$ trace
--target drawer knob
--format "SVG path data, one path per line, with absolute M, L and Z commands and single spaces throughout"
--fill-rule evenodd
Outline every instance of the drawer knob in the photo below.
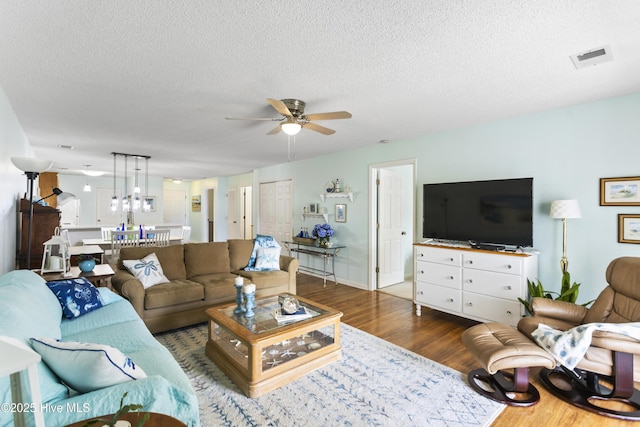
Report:
M 510 318 L 512 316 L 512 312 L 511 311 L 507 311 L 507 314 Z
M 511 269 L 512 267 L 509 263 L 506 267 L 507 269 Z
M 474 305 L 470 302 L 466 304 L 468 305 L 467 306 L 471 307 L 472 306 Z
M 420 274 L 424 274 L 424 270 L 420 270 L 419 272 Z
M 453 280 L 455 278 L 453 276 L 449 276 L 447 277 L 449 280 Z
M 419 256 L 422 257 L 425 255 L 423 253 L 419 253 Z
M 424 292 L 423 291 L 419 291 L 418 294 L 420 295 L 424 295 Z
M 472 279 L 468 279 L 468 283 L 473 283 L 473 280 Z
M 512 286 L 508 285 L 507 287 L 506 285 L 506 290 L 512 290 Z
M 454 258 L 449 258 L 449 262 L 453 262 L 454 260 Z
M 451 298 L 450 297 L 447 301 L 447 302 L 452 303 L 455 301 Z
M 468 263 L 469 264 L 473 264 L 473 260 L 469 260 Z

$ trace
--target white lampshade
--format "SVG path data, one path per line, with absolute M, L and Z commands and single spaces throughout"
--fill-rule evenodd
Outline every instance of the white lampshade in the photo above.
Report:
M 302 126 L 298 123 L 294 122 L 285 122 L 287 123 L 282 123 L 281 126 L 282 131 L 288 135 L 295 135 L 300 132 Z
M 49 169 L 53 164 L 53 162 L 45 160 L 41 160 L 33 158 L 23 157 L 10 157 L 11 161 L 13 165 L 24 172 L 33 172 L 40 173 L 45 171 Z
M 556 219 L 570 219 L 581 218 L 581 211 L 577 200 L 556 200 L 552 201 L 550 209 L 550 217 Z

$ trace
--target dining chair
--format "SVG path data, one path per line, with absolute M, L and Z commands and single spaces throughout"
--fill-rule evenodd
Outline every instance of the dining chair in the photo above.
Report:
M 190 242 L 191 228 L 190 226 L 182 226 L 181 241 L 182 244 L 188 243 Z
M 147 232 L 145 236 L 144 243 L 147 246 L 169 246 L 170 242 L 170 229 L 155 229 Z
M 101 236 L 103 241 L 107 242 L 111 241 L 111 231 L 117 230 L 117 227 L 101 227 Z
M 118 262 L 120 250 L 123 247 L 139 246 L 140 239 L 138 230 L 111 230 L 111 249 L 110 260 L 113 265 Z

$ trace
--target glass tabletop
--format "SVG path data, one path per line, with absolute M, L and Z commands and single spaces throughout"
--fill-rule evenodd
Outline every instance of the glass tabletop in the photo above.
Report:
M 279 322 L 276 319 L 276 315 L 282 309 L 277 296 L 267 298 L 256 301 L 255 316 L 247 318 L 242 314 L 237 315 L 233 313 L 237 305 L 233 305 L 220 309 L 222 313 L 244 327 L 251 332 L 257 334 L 270 331 L 303 320 L 298 320 Z M 310 318 L 317 317 L 328 312 L 301 300 L 299 300 L 300 305 L 305 307 L 307 313 L 310 314 Z

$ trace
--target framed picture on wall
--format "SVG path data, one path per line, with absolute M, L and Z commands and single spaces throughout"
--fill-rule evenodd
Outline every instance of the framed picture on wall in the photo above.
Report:
M 148 211 L 151 212 L 155 212 L 156 210 L 156 197 L 154 196 L 147 196 L 143 198 L 143 207 L 148 206 Z
M 335 221 L 338 222 L 343 222 L 343 223 L 347 221 L 347 205 L 345 204 L 336 204 L 335 207 Z
M 192 196 L 191 201 L 192 208 L 192 212 L 200 212 L 201 210 L 201 195 L 195 195 L 197 196 Z
M 640 206 L 640 177 L 623 177 L 619 178 L 600 178 L 600 206 Z
M 314 214 L 318 214 L 319 212 L 319 204 L 317 203 L 311 203 L 310 205 L 309 203 L 308 209 L 309 213 Z
M 618 242 L 623 243 L 629 243 L 640 244 L 640 214 L 618 214 Z

